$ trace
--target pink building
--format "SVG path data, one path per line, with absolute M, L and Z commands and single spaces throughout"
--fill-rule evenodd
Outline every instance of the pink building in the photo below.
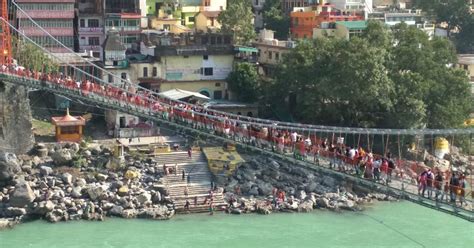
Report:
M 75 0 L 16 0 L 19 6 L 41 26 L 57 39 L 69 48 L 74 49 L 74 29 L 73 22 L 75 14 L 74 9 Z M 58 46 L 56 42 L 51 38 L 42 32 L 22 11 L 18 10 L 17 11 L 18 24 L 19 30 L 23 32 L 35 42 L 45 47 L 49 47 L 50 50 L 54 52 L 67 52 L 67 50 Z

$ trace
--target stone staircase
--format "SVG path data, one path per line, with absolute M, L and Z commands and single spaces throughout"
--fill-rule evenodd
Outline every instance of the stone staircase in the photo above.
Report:
M 188 158 L 187 152 L 176 152 L 159 154 L 153 159 L 162 171 L 163 169 L 163 163 L 174 170 L 175 164 L 177 168 L 177 172 L 164 176 L 164 183 L 167 187 L 169 191 L 170 197 L 174 202 L 178 213 L 185 213 L 184 206 L 187 199 L 190 203 L 189 213 L 199 213 L 208 212 L 209 208 L 208 204 L 203 204 L 207 196 L 208 196 L 211 185 L 212 176 L 203 153 L 194 151 L 192 157 L 193 158 Z M 213 204 L 215 209 L 218 209 L 226 204 L 223 198 L 223 194 L 214 193 L 214 199 Z M 183 168 L 187 174 L 185 180 L 182 180 L 182 172 Z M 184 194 L 184 190 L 187 184 L 188 188 L 188 198 Z M 197 206 L 194 205 L 194 199 L 197 195 Z M 187 182 L 187 176 L 189 172 L 190 178 L 190 183 Z

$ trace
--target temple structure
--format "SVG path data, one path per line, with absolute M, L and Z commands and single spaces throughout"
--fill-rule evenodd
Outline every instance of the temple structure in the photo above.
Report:
M 83 128 L 85 125 L 85 119 L 80 116 L 71 116 L 69 113 L 69 109 L 67 109 L 66 115 L 61 117 L 52 117 L 52 122 L 55 127 L 56 138 L 57 142 L 77 142 L 81 141 L 83 134 Z

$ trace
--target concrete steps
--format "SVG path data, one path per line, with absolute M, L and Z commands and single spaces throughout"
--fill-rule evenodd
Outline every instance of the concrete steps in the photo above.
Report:
M 164 176 L 165 184 L 168 189 L 170 198 L 172 199 L 175 204 L 176 211 L 179 213 L 201 213 L 209 211 L 209 199 L 205 205 L 204 202 L 207 197 L 208 198 L 211 187 L 212 174 L 209 170 L 205 157 L 201 152 L 193 152 L 192 158 L 188 158 L 187 152 L 171 152 L 173 153 L 158 154 L 158 156 L 152 159 L 158 164 L 158 168 L 162 170 L 162 165 L 165 164 L 173 169 L 177 168 L 177 172 Z M 215 211 L 226 205 L 222 194 L 213 193 L 213 204 Z M 184 206 L 187 199 L 190 203 L 190 207 L 189 211 L 184 210 Z M 182 181 L 182 170 L 185 170 L 185 179 Z M 188 195 L 183 194 L 187 185 L 188 189 Z M 197 205 L 194 205 L 194 198 L 197 197 Z M 190 182 L 186 181 L 189 173 Z

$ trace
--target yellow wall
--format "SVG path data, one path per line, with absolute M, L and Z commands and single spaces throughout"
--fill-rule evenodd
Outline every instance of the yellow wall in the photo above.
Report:
M 204 60 L 202 55 L 192 56 L 184 57 L 186 56 L 167 56 L 162 58 L 163 63 L 165 64 L 166 70 L 163 76 L 166 80 L 173 81 L 182 81 L 209 80 L 225 80 L 230 72 L 232 71 L 234 56 L 231 54 L 227 55 L 209 55 L 207 60 Z M 209 76 L 201 75 L 201 68 L 205 68 L 208 67 L 213 67 L 213 75 Z M 182 75 L 180 78 L 172 77 L 166 74 L 172 74 L 177 73 Z
M 164 26 L 165 25 L 169 25 L 170 27 L 168 30 L 170 31 L 171 27 L 172 26 L 181 24 L 181 20 L 179 19 L 172 19 L 154 18 L 156 19 L 152 19 L 152 23 L 151 24 L 153 29 L 157 29 L 161 30 L 165 29 Z
M 207 18 L 207 17 L 200 13 L 195 17 L 195 28 L 199 31 L 207 31 L 208 27 L 211 28 L 221 28 L 221 24 L 217 21 L 217 17 L 214 18 L 214 25 L 212 25 L 212 23 L 211 18 Z

